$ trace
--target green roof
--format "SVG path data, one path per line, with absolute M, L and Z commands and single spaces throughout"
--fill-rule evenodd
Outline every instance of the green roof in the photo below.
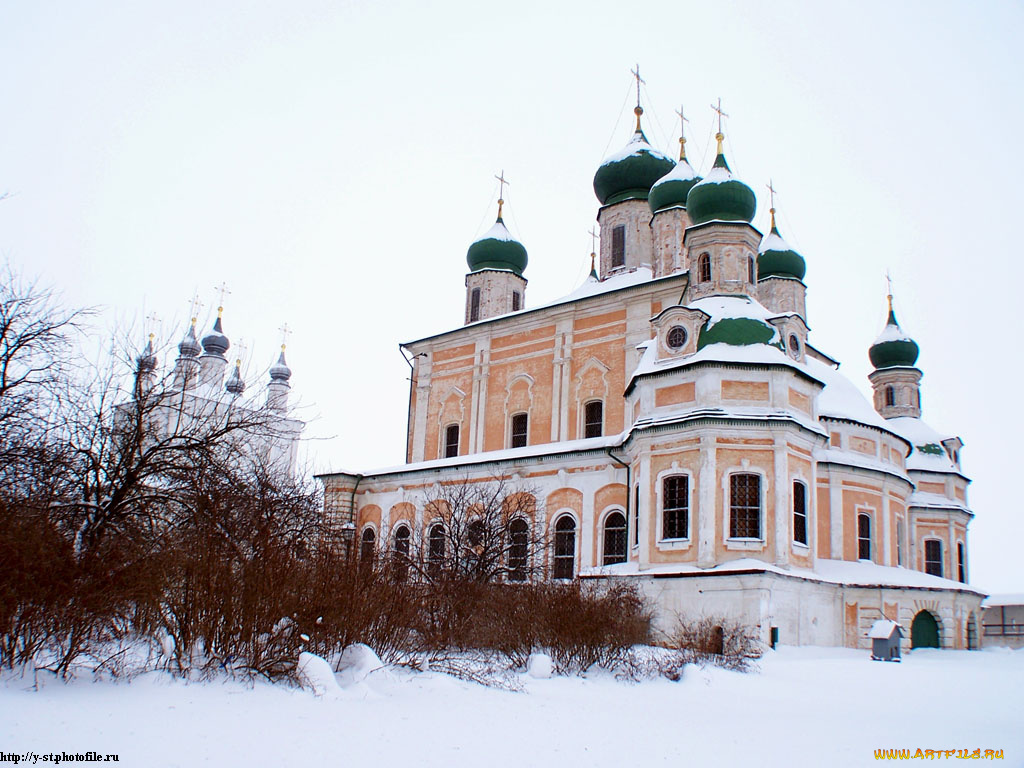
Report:
M 756 211 L 756 198 L 752 189 L 742 182 L 734 178 L 723 154 L 719 153 L 712 169 L 705 178 L 689 190 L 686 205 L 692 224 L 699 224 L 714 220 L 752 222 Z

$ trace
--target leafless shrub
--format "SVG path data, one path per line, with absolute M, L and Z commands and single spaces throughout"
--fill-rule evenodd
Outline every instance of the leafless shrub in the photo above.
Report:
M 677 617 L 676 625 L 664 644 L 674 654 L 664 660 L 664 674 L 671 679 L 686 664 L 711 665 L 742 672 L 756 669 L 755 662 L 764 654 L 755 629 L 732 619 L 717 617 L 705 617 L 693 620 Z

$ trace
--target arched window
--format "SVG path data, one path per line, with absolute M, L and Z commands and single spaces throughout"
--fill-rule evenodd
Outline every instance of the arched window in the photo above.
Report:
M 573 579 L 575 571 L 576 528 L 574 520 L 568 515 L 564 515 L 557 520 L 555 527 L 553 565 L 553 579 Z
M 700 255 L 698 259 L 698 282 L 707 282 L 711 281 L 711 261 L 710 254 L 705 252 Z
M 871 560 L 871 517 L 869 513 L 858 513 L 858 558 L 861 560 Z
M 470 297 L 470 307 L 469 322 L 477 322 L 480 318 L 480 308 L 481 292 L 479 288 L 473 288 Z
M 612 228 L 612 243 L 611 266 L 613 269 L 619 267 L 624 266 L 625 262 L 625 225 L 619 225 Z
M 756 282 L 756 276 L 755 263 L 753 257 L 748 257 L 748 282 L 752 283 Z
M 806 487 L 801 481 L 793 481 L 793 537 L 795 542 L 804 545 L 808 545 L 807 530 Z
M 445 432 L 445 439 L 444 458 L 459 456 L 459 446 L 460 430 L 458 424 L 453 424 L 446 427 Z
M 528 416 L 525 412 L 512 415 L 510 422 L 510 447 L 514 448 L 527 446 L 528 442 Z
M 486 536 L 486 525 L 481 519 L 475 519 L 468 524 L 467 529 L 467 540 L 470 547 L 479 547 L 484 545 Z
M 932 575 L 940 577 L 943 577 L 942 545 L 941 541 L 935 539 L 925 540 L 925 572 Z
M 521 518 L 517 518 L 509 524 L 508 579 L 512 581 L 525 581 L 527 577 L 528 555 L 528 537 L 529 527 L 527 522 Z
M 428 559 L 427 566 L 428 574 L 432 577 L 436 577 L 442 572 L 445 555 L 446 544 L 445 539 L 445 530 L 443 524 L 436 523 L 430 527 L 428 537 Z
M 662 539 L 688 539 L 688 516 L 689 496 L 688 477 L 684 475 L 676 475 L 663 478 L 662 483 Z
M 730 538 L 761 539 L 761 494 L 760 490 L 761 480 L 759 475 L 747 473 L 730 475 Z
M 885 406 L 895 406 L 895 392 L 893 386 L 887 386 L 885 389 Z
M 397 527 L 394 534 L 393 557 L 396 577 L 401 580 L 405 580 L 408 576 L 409 560 L 411 548 L 411 531 L 409 527 L 403 524 Z
M 584 438 L 600 437 L 603 433 L 603 402 L 599 400 L 595 400 L 585 404 L 584 409 Z
M 603 564 L 608 565 L 625 562 L 627 558 L 626 553 L 626 519 L 622 513 L 617 511 L 608 515 L 605 520 L 604 529 Z
M 966 583 L 965 549 L 963 542 L 957 542 L 957 556 L 958 580 L 962 583 Z
M 368 527 L 362 532 L 360 543 L 360 558 L 369 563 L 375 557 L 376 535 L 374 530 Z

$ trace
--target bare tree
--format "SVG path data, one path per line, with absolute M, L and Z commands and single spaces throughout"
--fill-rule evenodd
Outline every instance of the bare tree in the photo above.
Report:
M 415 533 L 410 530 L 412 541 L 407 555 L 392 545 L 392 554 L 400 571 L 404 561 L 423 579 L 434 582 L 473 582 L 482 583 L 498 581 L 523 582 L 532 580 L 543 574 L 548 542 L 536 491 L 507 476 L 497 476 L 483 482 L 466 478 L 453 482 L 437 484 L 425 496 L 423 507 L 423 524 Z

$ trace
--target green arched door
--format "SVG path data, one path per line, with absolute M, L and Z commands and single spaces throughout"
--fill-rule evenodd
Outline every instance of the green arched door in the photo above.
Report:
M 928 611 L 922 610 L 914 617 L 911 628 L 911 648 L 918 648 L 929 647 L 940 648 L 938 625 L 933 615 Z

